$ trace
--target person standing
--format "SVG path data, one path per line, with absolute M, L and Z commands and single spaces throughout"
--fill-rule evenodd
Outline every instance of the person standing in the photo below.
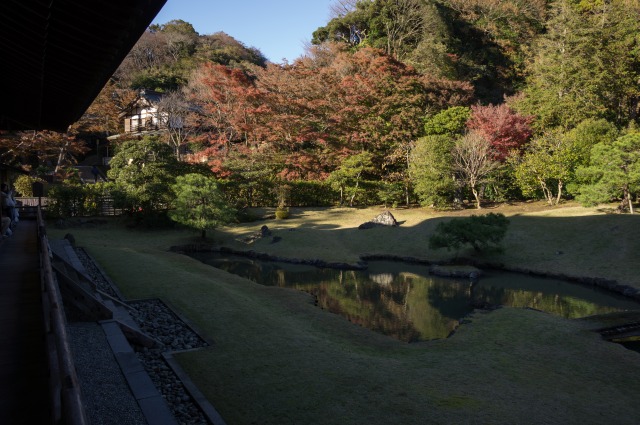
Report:
M 15 224 L 16 212 L 16 205 L 14 197 L 13 199 L 13 194 L 9 187 L 6 183 L 2 183 L 0 190 L 0 204 L 2 208 L 2 219 L 3 221 L 2 236 L 5 236 L 5 233 L 10 236 L 12 232 L 11 232 L 10 228 Z M 5 229 L 4 226 L 7 220 L 4 218 L 7 218 L 9 224 L 8 229 Z
M 96 165 L 93 165 L 91 171 L 94 177 L 94 183 L 97 183 L 100 172 Z

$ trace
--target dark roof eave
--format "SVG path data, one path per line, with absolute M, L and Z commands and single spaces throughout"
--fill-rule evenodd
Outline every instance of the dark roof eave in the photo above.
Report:
M 84 0 L 32 0 L 28 2 L 21 0 L 3 0 L 0 4 L 0 54 L 6 59 L 6 66 L 0 67 L 0 130 L 49 130 L 63 131 L 80 118 L 162 7 L 167 0 L 93 0 L 89 3 Z

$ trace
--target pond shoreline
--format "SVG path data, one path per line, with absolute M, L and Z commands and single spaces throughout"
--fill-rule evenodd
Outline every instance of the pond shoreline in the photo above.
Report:
M 399 256 L 387 254 L 360 254 L 361 261 L 356 263 L 334 262 L 329 262 L 319 259 L 302 259 L 276 256 L 251 250 L 239 250 L 224 246 L 218 247 L 208 244 L 189 244 L 169 247 L 170 252 L 186 253 L 201 252 L 216 252 L 242 256 L 262 260 L 304 265 L 345 270 L 367 270 L 366 262 L 370 260 L 379 260 L 403 262 L 431 266 L 429 270 L 431 274 L 441 277 L 463 278 L 476 279 L 482 275 L 482 270 L 487 269 L 511 272 L 540 277 L 557 279 L 605 289 L 635 300 L 640 302 L 640 290 L 627 285 L 619 284 L 616 280 L 597 277 L 575 276 L 559 273 L 553 273 L 519 267 L 506 266 L 500 263 L 488 263 L 466 258 L 459 258 L 454 261 L 434 261 L 406 256 Z M 464 270 L 456 270 L 454 266 L 466 266 Z M 473 269 L 469 270 L 470 265 Z

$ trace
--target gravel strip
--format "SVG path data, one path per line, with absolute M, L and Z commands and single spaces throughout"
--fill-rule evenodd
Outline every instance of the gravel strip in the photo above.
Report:
M 75 248 L 75 252 L 99 290 L 131 306 L 130 314 L 142 331 L 161 343 L 161 348 L 134 347 L 138 357 L 156 387 L 166 401 L 176 420 L 182 425 L 209 425 L 210 423 L 187 391 L 178 377 L 168 365 L 161 355 L 166 352 L 189 350 L 208 346 L 207 342 L 196 333 L 187 325 L 162 302 L 156 299 L 152 300 L 126 301 L 121 299 L 118 293 L 82 248 Z
M 145 418 L 137 402 L 129 389 L 128 385 L 114 357 L 101 326 L 95 322 L 69 323 L 67 328 L 76 369 L 87 416 L 92 425 L 147 425 Z

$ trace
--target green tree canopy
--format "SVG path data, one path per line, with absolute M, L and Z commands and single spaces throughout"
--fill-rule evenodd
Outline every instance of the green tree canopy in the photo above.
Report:
M 332 172 L 327 180 L 332 186 L 340 191 L 340 203 L 344 203 L 344 197 L 345 193 L 350 195 L 349 205 L 352 206 L 358 191 L 360 182 L 364 173 L 373 171 L 372 154 L 368 152 L 363 152 L 347 157 L 342 163 L 339 168 Z
M 451 206 L 454 202 L 457 186 L 454 172 L 452 166 L 452 157 L 451 152 L 455 143 L 452 137 L 441 135 L 433 135 L 421 138 L 417 141 L 411 155 L 410 172 L 415 191 L 423 205 L 442 208 Z
M 168 213 L 171 219 L 181 224 L 201 231 L 202 238 L 206 238 L 206 231 L 231 222 L 235 215 L 235 211 L 227 205 L 214 177 L 195 173 L 176 177 L 176 182 L 171 188 L 175 196 L 173 204 L 175 208 Z
M 128 141 L 119 146 L 116 153 L 110 162 L 110 168 L 107 174 L 109 178 L 115 182 L 117 190 L 123 197 L 122 201 L 131 212 L 140 212 L 144 215 L 157 213 L 168 209 L 171 204 L 173 197 L 170 187 L 174 183 L 176 176 L 183 172 L 187 166 L 178 162 L 171 147 L 155 138 L 147 137 L 139 141 Z
M 572 0 L 560 0 L 552 3 L 551 18 L 547 24 L 547 33 L 538 40 L 534 61 L 529 69 L 529 77 L 524 91 L 527 96 L 518 104 L 525 112 L 537 116 L 537 128 L 548 129 L 559 126 L 569 130 L 587 118 L 604 118 L 622 127 L 637 116 L 639 88 L 637 82 L 640 75 L 640 50 L 637 46 L 637 36 L 640 31 L 640 9 L 637 3 L 624 0 L 613 0 L 605 2 L 576 2 Z
M 471 115 L 471 110 L 469 107 L 461 106 L 453 106 L 425 119 L 424 127 L 425 135 L 461 135 L 465 132 L 467 122 Z
M 578 200 L 585 205 L 592 205 L 617 199 L 621 200 L 620 209 L 628 209 L 633 214 L 632 196 L 640 187 L 640 133 L 633 132 L 617 139 L 611 144 L 603 142 L 596 144 L 591 151 L 591 166 L 582 167 L 577 170 L 578 177 L 584 182 L 579 190 Z
M 611 144 L 618 138 L 620 132 L 614 124 L 604 119 L 588 119 L 579 123 L 575 128 L 568 132 L 565 136 L 570 144 L 572 145 L 576 155 L 574 167 L 589 165 L 590 160 L 591 150 L 596 144 L 600 143 Z
M 514 173 L 517 183 L 525 196 L 534 196 L 541 190 L 549 205 L 558 204 L 561 199 L 564 187 L 572 177 L 577 158 L 576 149 L 567 137 L 557 131 L 547 133 L 531 141 L 522 157 L 512 157 L 511 160 L 516 163 Z

